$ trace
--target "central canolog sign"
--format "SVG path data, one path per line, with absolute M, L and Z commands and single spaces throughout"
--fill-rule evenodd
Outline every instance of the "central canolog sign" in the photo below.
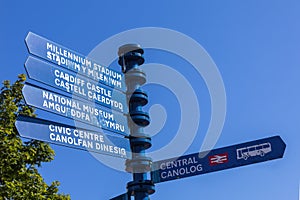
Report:
M 182 156 L 178 158 L 174 158 L 158 161 L 153 163 L 152 168 L 151 177 L 153 182 L 156 183 L 178 179 L 212 172 L 236 167 L 257 163 L 275 159 L 282 158 L 285 150 L 286 145 L 280 137 L 281 136 L 275 136 L 273 137 L 267 138 L 249 142 L 231 146 L 212 150 L 208 152 L 204 152 L 198 153 Z

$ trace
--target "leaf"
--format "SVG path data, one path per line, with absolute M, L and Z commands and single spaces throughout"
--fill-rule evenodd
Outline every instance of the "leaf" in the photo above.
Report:
M 71 196 L 58 193 L 58 186 L 60 185 L 58 181 L 54 181 L 51 185 L 47 185 L 37 169 L 44 162 L 49 162 L 54 159 L 54 152 L 49 145 L 43 142 L 34 140 L 23 142 L 20 138 L 14 125 L 17 115 L 20 114 L 31 116 L 35 116 L 33 108 L 26 105 L 22 95 L 22 88 L 26 79 L 25 75 L 21 74 L 12 86 L 9 80 L 3 81 L 3 86 L 0 91 L 0 171 L 0 200 L 4 199 L 15 200 L 41 200 L 45 199 L 54 200 L 69 200 Z

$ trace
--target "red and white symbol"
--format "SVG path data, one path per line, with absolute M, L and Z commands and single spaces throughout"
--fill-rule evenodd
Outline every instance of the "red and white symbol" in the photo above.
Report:
M 212 166 L 225 163 L 228 162 L 228 153 L 224 153 L 222 154 L 218 154 L 211 156 L 209 156 L 209 162 L 211 166 Z

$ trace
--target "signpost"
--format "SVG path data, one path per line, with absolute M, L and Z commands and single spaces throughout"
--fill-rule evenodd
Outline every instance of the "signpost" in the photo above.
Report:
M 93 60 L 63 46 L 30 32 L 29 32 L 25 40 L 29 53 L 33 55 L 28 57 L 25 67 L 30 80 L 36 81 L 36 83 L 27 83 L 22 90 L 25 101 L 30 106 L 64 117 L 73 122 L 64 124 L 37 118 L 19 116 L 15 124 L 20 136 L 43 141 L 72 148 L 89 151 L 116 157 L 126 158 L 126 171 L 133 174 L 133 181 L 127 182 L 127 192 L 110 200 L 127 200 L 134 196 L 136 200 L 148 200 L 150 195 L 155 192 L 155 183 L 163 182 L 252 164 L 275 159 L 282 158 L 286 147 L 280 136 L 276 136 L 212 150 L 154 162 L 145 154 L 145 150 L 151 147 L 151 138 L 143 132 L 143 127 L 150 124 L 149 114 L 141 110 L 148 102 L 148 95 L 139 87 L 146 82 L 145 73 L 137 67 L 144 63 L 143 52 L 139 45 L 130 44 L 120 47 L 118 52 L 119 58 L 118 62 L 121 66 L 125 76 L 120 72 L 104 67 Z M 106 131 L 112 134 L 116 133 L 128 137 L 124 138 L 106 134 Z M 50 88 L 54 88 L 65 94 L 55 92 Z M 148 174 L 151 170 L 151 180 L 148 180 Z
M 154 183 L 158 183 L 192 176 L 238 167 L 266 161 L 275 159 L 282 158 L 285 150 L 286 145 L 280 137 L 281 136 L 275 136 L 267 138 L 244 143 L 230 146 L 222 148 L 212 150 L 208 152 L 197 153 L 188 155 L 185 155 L 178 158 L 173 158 L 154 162 L 152 166 L 153 170 L 151 173 L 151 176 Z
M 25 116 L 18 116 L 15 126 L 22 137 L 38 140 L 64 146 L 93 152 L 117 157 L 126 158 L 131 158 L 130 146 L 128 139 L 109 135 L 100 132 L 96 132 L 88 130 L 75 128 L 75 127 L 67 125 L 49 121 Z
M 110 131 L 118 133 L 122 135 L 127 135 L 128 131 L 127 116 L 123 115 L 116 111 L 114 112 L 87 101 L 82 101 L 74 98 L 70 98 L 53 92 L 28 85 L 25 85 L 22 91 L 25 101 L 27 104 L 37 108 L 76 120 L 90 124 Z

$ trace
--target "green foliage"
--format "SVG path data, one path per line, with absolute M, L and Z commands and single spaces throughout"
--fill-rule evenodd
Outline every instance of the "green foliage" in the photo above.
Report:
M 18 134 L 14 125 L 17 115 L 21 114 L 29 116 L 35 116 L 33 108 L 26 105 L 22 95 L 22 90 L 23 84 L 26 79 L 25 75 L 23 74 L 18 76 L 18 80 L 12 86 L 9 81 L 4 81 L 1 89 L 0 98 L 0 200 L 66 200 L 71 199 L 69 195 L 58 194 L 58 190 L 59 182 L 55 181 L 49 186 L 44 181 L 42 177 L 38 172 L 37 167 L 41 166 L 42 162 L 49 162 L 54 159 L 54 152 L 48 144 L 40 141 L 32 140 L 23 143 Z

